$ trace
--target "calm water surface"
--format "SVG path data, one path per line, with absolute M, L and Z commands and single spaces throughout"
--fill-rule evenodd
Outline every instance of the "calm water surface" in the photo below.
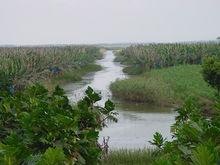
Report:
M 154 107 L 144 104 L 130 104 L 117 101 L 113 99 L 116 104 L 116 110 L 119 114 L 117 123 L 108 123 L 108 127 L 104 128 L 100 133 L 99 141 L 102 142 L 103 137 L 110 137 L 109 145 L 111 149 L 126 148 L 131 149 L 139 148 L 150 147 L 149 141 L 153 139 L 153 134 L 157 131 L 161 132 L 163 135 L 169 139 L 171 138 L 170 131 L 170 127 L 174 121 L 174 115 L 173 111 L 169 108 Z M 100 71 L 87 75 L 81 82 L 70 84 L 64 87 L 68 97 L 72 102 L 76 102 L 84 96 L 84 93 L 87 87 L 90 86 L 95 90 L 101 93 L 103 99 L 97 104 L 103 105 L 106 100 L 110 98 L 110 100 L 112 95 L 109 89 L 111 83 L 118 79 L 125 79 L 127 76 L 122 72 L 123 66 L 118 63 L 113 62 L 115 56 L 112 51 L 107 51 L 103 59 L 96 62 L 104 68 Z

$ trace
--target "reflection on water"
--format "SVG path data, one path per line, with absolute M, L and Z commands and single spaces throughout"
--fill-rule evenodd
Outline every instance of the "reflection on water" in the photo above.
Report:
M 150 146 L 148 141 L 153 139 L 153 134 L 157 131 L 161 132 L 166 138 L 171 138 L 170 133 L 170 127 L 173 122 L 174 124 L 174 114 L 170 108 L 164 108 L 151 106 L 144 104 L 131 104 L 119 102 L 116 99 L 117 104 L 116 109 L 119 114 L 118 117 L 118 123 L 108 123 L 108 127 L 104 128 L 100 133 L 100 137 L 99 141 L 101 142 L 103 138 L 109 136 L 110 138 L 109 145 L 111 149 L 124 148 L 142 148 Z M 84 77 L 83 81 L 65 86 L 64 88 L 69 98 L 72 102 L 76 102 L 84 96 L 84 93 L 87 87 L 90 86 L 95 90 L 101 93 L 103 99 L 97 104 L 103 105 L 106 100 L 111 97 L 111 93 L 109 87 L 111 83 L 118 79 L 123 79 L 127 77 L 122 71 L 123 68 L 120 64 L 113 62 L 115 56 L 112 51 L 107 51 L 103 59 L 96 62 L 103 67 L 103 70 L 97 72 Z

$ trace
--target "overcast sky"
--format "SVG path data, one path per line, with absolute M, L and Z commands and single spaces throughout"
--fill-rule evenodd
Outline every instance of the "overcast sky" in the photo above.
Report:
M 180 41 L 211 40 L 220 35 L 220 0 L 0 0 L 0 44 L 68 44 L 91 43 L 108 43 L 131 42 L 171 42 Z

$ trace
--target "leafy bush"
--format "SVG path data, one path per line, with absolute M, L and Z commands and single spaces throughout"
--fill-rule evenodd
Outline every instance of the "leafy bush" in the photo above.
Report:
M 157 132 L 153 135 L 154 137 L 153 142 L 150 141 L 150 144 L 157 146 L 159 148 L 160 148 L 165 144 L 163 143 L 167 140 L 166 139 L 165 140 L 159 132 Z
M 156 145 L 158 149 L 156 153 L 160 155 L 160 160 L 155 161 L 154 165 L 160 164 L 185 165 L 217 165 L 220 160 L 220 117 L 220 101 L 216 105 L 215 109 L 215 113 L 212 117 L 208 117 L 204 116 L 199 106 L 194 99 L 190 98 L 185 102 L 184 106 L 178 109 L 177 110 L 176 122 L 171 128 L 173 137 L 172 141 L 163 140 L 165 139 L 158 133 L 155 134 L 152 144 Z
M 70 105 L 68 98 L 64 95 L 64 91 L 57 86 L 51 95 L 43 86 L 37 84 L 30 87 L 21 92 L 17 92 L 14 94 L 4 93 L 0 102 L 0 164 L 8 165 L 27 164 L 49 165 L 60 164 L 97 164 L 101 154 L 101 149 L 98 144 L 97 140 L 98 140 L 99 131 L 104 125 L 105 120 L 110 119 L 115 121 L 114 104 L 109 100 L 105 103 L 105 107 L 94 106 L 94 103 L 101 99 L 100 95 L 96 93 L 89 86 L 86 92 L 86 96 L 74 107 Z
M 213 114 L 208 116 L 203 113 L 202 109 L 194 98 L 189 98 L 182 107 L 177 109 L 177 115 L 175 119 L 176 120 L 175 124 L 171 128 L 173 137 L 173 141 L 165 141 L 161 134 L 155 132 L 154 138 L 152 144 L 157 146 L 157 153 L 162 157 L 153 163 L 155 165 L 159 164 L 182 165 L 216 165 L 220 163 L 220 99 L 217 97 L 215 106 L 210 110 Z M 220 64 L 219 60 L 213 57 L 208 57 L 205 61 L 203 65 L 203 72 L 205 80 L 213 87 L 219 89 L 220 77 Z
M 38 165 L 59 165 L 64 164 L 66 160 L 65 155 L 62 149 L 63 148 L 48 148 L 45 153 L 41 156 L 41 159 L 37 162 L 35 163 Z
M 203 76 L 204 78 L 210 85 L 211 86 L 217 89 L 218 90 L 218 94 L 220 94 L 220 60 L 214 57 L 207 57 L 204 61 L 203 66 L 202 64 L 203 70 Z

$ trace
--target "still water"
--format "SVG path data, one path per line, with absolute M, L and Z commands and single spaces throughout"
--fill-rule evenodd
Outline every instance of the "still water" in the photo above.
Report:
M 119 114 L 117 117 L 119 122 L 115 123 L 108 123 L 108 127 L 104 128 L 100 133 L 99 141 L 102 142 L 103 137 L 110 137 L 109 143 L 110 149 L 126 148 L 129 149 L 141 148 L 150 147 L 149 141 L 153 139 L 153 135 L 156 131 L 161 132 L 164 137 L 171 138 L 170 131 L 170 127 L 174 121 L 174 115 L 173 111 L 169 108 L 164 108 L 151 106 L 144 104 L 138 104 L 132 103 L 130 104 L 121 102 L 113 98 L 114 102 L 116 105 L 116 110 Z M 112 99 L 112 94 L 109 89 L 111 83 L 118 79 L 124 79 L 128 77 L 122 72 L 123 66 L 118 63 L 113 62 L 115 57 L 113 51 L 107 51 L 105 54 L 103 59 L 97 61 L 97 64 L 101 65 L 103 68 L 102 70 L 91 74 L 84 77 L 83 81 L 76 83 L 66 85 L 64 88 L 69 98 L 72 102 L 76 102 L 84 96 L 84 93 L 87 87 L 90 86 L 95 90 L 101 93 L 103 99 L 97 104 L 102 105 L 108 98 Z

